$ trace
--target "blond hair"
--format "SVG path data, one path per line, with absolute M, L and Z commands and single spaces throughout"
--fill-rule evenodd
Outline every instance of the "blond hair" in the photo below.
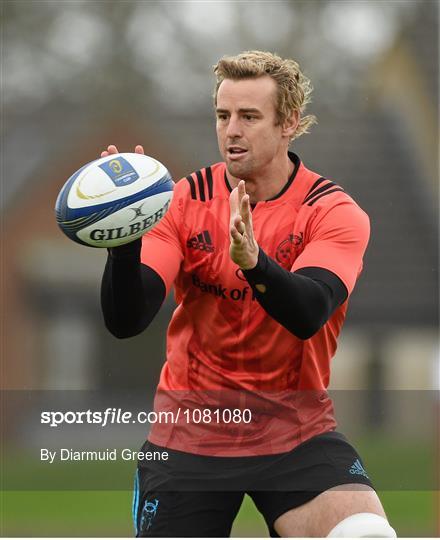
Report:
M 220 84 L 225 79 L 237 80 L 262 77 L 268 75 L 277 83 L 277 98 L 276 109 L 278 121 L 281 124 L 295 112 L 299 113 L 301 119 L 291 141 L 308 132 L 310 127 L 317 122 L 315 115 L 302 116 L 307 104 L 310 103 L 313 89 L 311 82 L 301 71 L 298 63 L 290 59 L 283 59 L 277 55 L 269 52 L 255 51 L 247 51 L 234 56 L 224 56 L 213 66 L 217 81 L 214 93 L 214 104 L 217 105 L 217 95 Z

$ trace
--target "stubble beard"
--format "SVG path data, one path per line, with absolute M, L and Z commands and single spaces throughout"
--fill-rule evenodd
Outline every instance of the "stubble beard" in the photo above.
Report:
M 253 168 L 253 162 L 250 160 L 243 163 L 235 162 L 231 162 L 227 163 L 227 169 L 229 174 L 234 177 L 242 180 L 246 180 L 252 176 Z

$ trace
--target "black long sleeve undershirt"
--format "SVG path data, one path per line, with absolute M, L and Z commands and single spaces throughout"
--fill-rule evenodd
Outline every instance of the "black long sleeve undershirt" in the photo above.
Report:
M 128 244 L 108 250 L 108 256 L 102 280 L 101 291 L 101 304 L 106 327 L 115 337 L 124 338 L 135 336 L 147 328 L 159 310 L 165 298 L 166 292 L 165 284 L 159 275 L 152 268 L 140 263 L 141 239 Z
M 257 266 L 251 270 L 244 270 L 243 273 L 254 292 L 257 300 L 269 315 L 293 334 L 301 339 L 307 339 L 314 335 L 327 321 L 333 312 L 347 297 L 347 291 L 344 285 L 336 275 L 326 269 L 315 267 L 304 268 L 292 273 L 282 268 L 260 248 Z M 164 282 L 154 270 L 140 262 L 141 240 L 110 250 L 102 281 L 101 296 L 102 309 L 106 326 L 113 335 L 119 338 L 133 337 L 143 331 L 151 322 L 163 303 L 166 291 Z
M 336 308 L 347 299 L 347 289 L 340 279 L 333 273 L 325 269 L 317 267 L 308 267 L 292 272 L 286 270 L 265 254 L 260 247 L 257 266 L 250 270 L 242 270 L 253 290 L 257 300 L 269 315 L 293 334 L 301 339 L 307 339 L 314 335 L 328 320 Z

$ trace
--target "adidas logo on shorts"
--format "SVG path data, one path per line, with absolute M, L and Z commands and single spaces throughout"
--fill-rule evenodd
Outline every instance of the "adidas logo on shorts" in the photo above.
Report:
M 191 249 L 196 249 L 201 251 L 210 252 L 214 252 L 214 247 L 210 236 L 209 231 L 205 230 L 204 231 L 191 238 L 187 242 L 187 247 Z
M 367 478 L 369 478 L 366 472 L 359 459 L 356 459 L 352 465 L 349 470 L 350 474 L 357 475 L 361 475 Z

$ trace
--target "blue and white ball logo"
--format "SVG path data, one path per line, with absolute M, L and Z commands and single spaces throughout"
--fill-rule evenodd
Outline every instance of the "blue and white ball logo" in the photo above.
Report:
M 112 159 L 98 166 L 110 177 L 116 186 L 122 186 L 130 184 L 134 182 L 139 179 L 139 176 L 132 166 L 127 160 L 121 156 L 116 159 Z
M 56 220 L 63 232 L 75 242 L 94 247 L 113 247 L 127 243 L 140 237 L 160 221 L 168 209 L 171 201 L 174 183 L 166 167 L 154 158 L 142 154 L 124 153 L 101 158 L 86 165 L 71 176 L 62 189 L 57 199 L 55 207 Z

